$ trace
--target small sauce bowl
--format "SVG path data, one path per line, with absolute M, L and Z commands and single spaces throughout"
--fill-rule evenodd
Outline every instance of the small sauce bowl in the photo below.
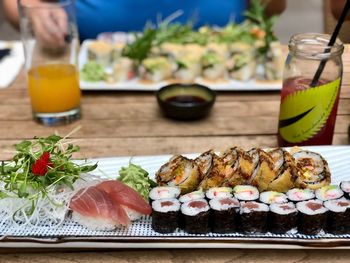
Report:
M 215 101 L 216 97 L 216 93 L 212 90 L 205 86 L 197 84 L 172 84 L 163 87 L 157 91 L 156 95 L 158 103 L 162 111 L 166 116 L 174 119 L 183 120 L 192 120 L 202 118 L 206 116 L 210 111 Z

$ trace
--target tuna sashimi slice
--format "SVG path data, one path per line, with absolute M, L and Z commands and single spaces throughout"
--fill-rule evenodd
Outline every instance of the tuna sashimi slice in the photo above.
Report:
M 130 220 L 124 208 L 118 203 L 113 200 L 109 194 L 95 186 L 93 186 L 88 188 L 79 190 L 73 197 L 70 202 L 70 208 L 74 211 L 82 215 L 82 216 L 112 220 L 116 225 L 121 225 L 127 227 L 130 225 Z
M 150 215 L 152 211 L 151 207 L 143 198 L 138 192 L 121 182 L 117 180 L 109 180 L 99 183 L 101 184 L 96 185 L 97 188 L 103 190 L 111 196 L 117 203 L 144 215 Z

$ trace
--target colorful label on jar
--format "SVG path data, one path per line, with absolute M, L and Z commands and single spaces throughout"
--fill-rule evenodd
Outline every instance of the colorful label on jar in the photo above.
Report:
M 280 109 L 279 126 L 279 133 L 284 140 L 293 143 L 300 143 L 309 139 L 316 135 L 326 123 L 335 103 L 340 86 L 341 79 L 339 78 L 334 81 L 320 86 L 303 90 L 297 91 L 285 97 L 281 103 Z

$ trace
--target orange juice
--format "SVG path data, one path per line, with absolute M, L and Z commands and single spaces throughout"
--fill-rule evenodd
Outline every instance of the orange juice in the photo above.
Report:
M 68 111 L 79 107 L 80 103 L 80 97 L 81 95 L 79 85 L 79 77 L 75 66 L 68 64 L 48 64 L 31 68 L 28 73 L 28 87 L 33 111 L 37 113 L 56 113 Z

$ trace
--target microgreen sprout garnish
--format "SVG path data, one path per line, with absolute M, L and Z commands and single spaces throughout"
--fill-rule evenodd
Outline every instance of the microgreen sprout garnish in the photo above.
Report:
M 78 164 L 72 161 L 72 155 L 80 150 L 79 146 L 74 145 L 65 138 L 58 135 L 51 135 L 47 137 L 36 137 L 31 141 L 25 140 L 15 145 L 15 153 L 11 161 L 7 162 L 2 162 L 0 168 L 0 199 L 1 203 L 13 201 L 16 205 L 12 204 L 13 207 L 6 209 L 2 203 L 0 209 L 7 212 L 12 211 L 13 220 L 24 219 L 23 221 L 31 221 L 29 218 L 35 214 L 36 222 L 44 213 L 57 214 L 60 209 L 65 212 L 59 216 L 63 218 L 68 209 L 69 195 L 74 192 L 74 184 L 78 179 L 82 179 L 82 175 L 93 171 L 98 165 L 89 163 Z M 62 210 L 62 206 L 66 208 Z

